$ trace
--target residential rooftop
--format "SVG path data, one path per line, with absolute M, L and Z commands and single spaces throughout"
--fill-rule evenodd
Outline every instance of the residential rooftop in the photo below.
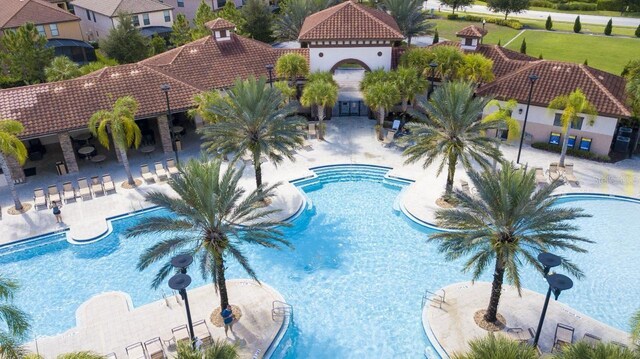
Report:
M 72 0 L 72 5 L 87 9 L 111 17 L 116 16 L 120 12 L 125 12 L 131 14 L 137 14 L 158 11 L 171 10 L 173 7 L 154 0 L 85 0 Z
M 2 9 L 0 12 L 0 29 L 6 29 L 19 27 L 28 22 L 39 24 L 44 24 L 74 21 L 79 21 L 80 18 L 62 9 L 55 5 L 43 0 L 2 0 Z

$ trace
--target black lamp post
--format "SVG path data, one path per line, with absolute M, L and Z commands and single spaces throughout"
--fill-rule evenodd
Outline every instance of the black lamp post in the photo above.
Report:
M 170 136 L 172 145 L 172 149 L 174 153 L 176 159 L 176 163 L 179 164 L 179 158 L 174 136 L 175 136 L 172 118 L 171 117 L 171 112 L 169 98 L 170 84 L 161 84 L 161 89 L 165 94 L 167 109 L 167 119 L 169 124 L 170 132 Z
M 431 85 L 429 89 L 427 98 L 429 99 L 434 89 L 434 83 L 435 75 L 435 71 L 438 65 L 435 61 L 429 64 L 429 66 L 431 70 L 431 77 L 430 79 Z
M 187 254 L 182 254 L 176 256 L 171 259 L 171 265 L 176 268 L 180 270 L 180 273 L 185 274 L 187 273 L 187 267 L 193 262 L 193 258 L 191 255 Z
M 529 110 L 531 101 L 533 88 L 535 83 L 538 78 L 535 74 L 531 74 L 530 76 L 529 74 L 530 86 L 526 110 L 522 130 L 517 159 L 516 163 L 519 164 L 520 159 L 521 151 L 523 144 L 525 134 L 528 115 Z
M 561 261 L 561 258 L 550 253 L 542 253 L 538 255 L 538 259 L 544 266 L 545 277 L 549 285 L 538 326 L 536 331 L 534 340 L 532 346 L 537 346 L 546 314 L 551 293 L 553 292 L 556 300 L 558 299 L 561 292 L 572 288 L 574 282 L 568 277 L 561 274 L 554 274 L 548 275 L 550 268 L 560 265 Z
M 170 288 L 179 292 L 184 302 L 187 316 L 189 334 L 191 341 L 192 346 L 195 350 L 195 338 L 193 329 L 193 325 L 190 310 L 189 303 L 186 289 L 191 282 L 191 278 L 188 274 L 178 273 L 169 279 L 168 284 Z
M 271 88 L 273 88 L 273 72 L 274 66 L 270 64 L 265 66 L 268 72 L 269 76 L 269 83 Z

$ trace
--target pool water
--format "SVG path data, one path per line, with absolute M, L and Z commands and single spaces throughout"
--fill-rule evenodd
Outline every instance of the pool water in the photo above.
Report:
M 294 309 L 293 322 L 274 356 L 278 358 L 358 358 L 421 357 L 429 344 L 421 325 L 421 302 L 425 290 L 434 290 L 455 282 L 469 280 L 469 275 L 460 272 L 461 262 L 448 262 L 437 251 L 437 246 L 425 240 L 432 230 L 415 224 L 397 209 L 397 200 L 403 186 L 383 179 L 384 169 L 317 170 L 320 178 L 299 183 L 309 200 L 307 207 L 285 232 L 286 238 L 295 246 L 294 250 L 275 250 L 247 245 L 244 250 L 259 278 L 281 292 Z M 154 238 L 124 239 L 122 231 L 148 216 L 166 213 L 161 209 L 113 221 L 113 234 L 96 243 L 82 246 L 68 244 L 62 236 L 49 236 L 40 240 L 0 249 L 1 272 L 19 281 L 22 287 L 16 298 L 17 303 L 32 316 L 33 336 L 56 334 L 75 326 L 75 308 L 92 296 L 105 291 L 124 291 L 130 294 L 135 307 L 159 299 L 170 289 L 152 290 L 150 284 L 157 266 L 141 272 L 134 269 L 140 253 L 153 242 Z M 570 254 L 588 276 L 577 282 L 573 289 L 561 296 L 560 301 L 615 327 L 626 330 L 629 316 L 636 310 L 640 289 L 637 285 L 637 265 L 640 261 L 640 241 L 634 234 L 640 233 L 640 221 L 633 221 L 640 205 L 630 202 L 600 199 L 562 199 L 563 205 L 584 207 L 595 217 L 578 220 L 581 234 L 599 242 L 588 246 L 589 254 Z M 545 283 L 539 274 L 528 268 L 522 272 L 524 287 L 541 292 L 546 292 Z M 227 278 L 246 278 L 236 263 L 230 261 Z M 194 287 L 205 282 L 198 276 L 194 276 Z M 488 272 L 482 280 L 491 280 Z

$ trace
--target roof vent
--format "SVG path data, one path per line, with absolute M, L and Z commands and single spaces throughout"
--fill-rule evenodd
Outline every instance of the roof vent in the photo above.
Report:
M 604 77 L 602 75 L 598 75 L 598 79 L 603 80 L 604 80 Z
M 188 51 L 190 52 L 188 53 L 193 54 L 198 52 L 198 49 L 197 48 L 193 48 Z
M 95 82 L 85 82 L 83 86 L 84 88 L 88 88 L 94 86 L 95 84 Z
M 58 86 L 54 88 L 54 93 L 58 93 L 64 90 L 66 88 L 62 86 Z
M 113 73 L 109 76 L 112 78 L 116 78 L 120 76 L 121 74 L 117 72 Z
M 134 69 L 136 70 L 132 70 L 130 73 L 130 75 L 135 75 L 141 72 L 139 71 L 141 70 Z
M 555 66 L 551 69 L 554 71 L 560 70 L 562 68 L 559 66 Z

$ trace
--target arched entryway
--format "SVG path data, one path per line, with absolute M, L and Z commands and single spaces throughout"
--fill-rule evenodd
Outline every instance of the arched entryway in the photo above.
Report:
M 362 101 L 362 95 L 360 91 L 360 84 L 366 72 L 370 72 L 371 68 L 367 64 L 362 61 L 357 59 L 350 58 L 338 61 L 331 69 L 334 79 L 339 87 L 339 93 L 338 102 L 334 108 L 333 113 L 334 116 L 365 116 L 369 111 Z
M 356 59 L 348 58 L 350 59 L 344 59 L 334 64 L 330 71 L 335 74 L 336 70 L 341 67 L 345 67 L 351 65 L 350 67 L 357 65 L 365 71 L 371 71 L 371 70 L 367 64 L 360 60 Z

